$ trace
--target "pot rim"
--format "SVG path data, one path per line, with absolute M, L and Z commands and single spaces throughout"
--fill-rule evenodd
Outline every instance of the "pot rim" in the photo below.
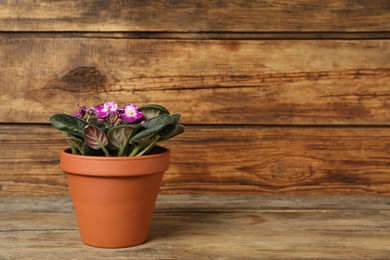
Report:
M 135 176 L 156 174 L 165 172 L 169 168 L 170 160 L 170 150 L 161 146 L 165 150 L 157 154 L 141 156 L 128 156 L 116 157 L 94 156 L 77 155 L 69 153 L 69 148 L 62 149 L 60 155 L 60 168 L 68 174 L 77 175 L 101 177 L 118 177 Z
M 158 146 L 159 147 L 163 149 L 164 151 L 157 154 L 150 155 L 134 156 L 93 156 L 69 153 L 68 151 L 71 151 L 71 148 L 69 147 L 61 149 L 61 156 L 64 155 L 71 158 L 78 159 L 85 158 L 86 160 L 113 161 L 120 161 L 127 160 L 125 161 L 132 160 L 149 160 L 153 158 L 163 157 L 163 156 L 167 155 L 165 154 L 170 152 L 170 150 L 169 149 L 164 147 Z

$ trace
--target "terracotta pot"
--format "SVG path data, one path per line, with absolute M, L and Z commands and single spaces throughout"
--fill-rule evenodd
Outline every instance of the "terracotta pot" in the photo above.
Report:
M 164 172 L 169 168 L 170 151 L 166 149 L 159 154 L 136 157 L 103 157 L 74 155 L 70 153 L 69 149 L 63 149 L 61 153 L 60 166 L 65 171 L 77 219 L 82 240 L 85 244 L 97 247 L 110 248 L 118 248 L 138 245 L 146 241 L 150 226 L 155 203 Z

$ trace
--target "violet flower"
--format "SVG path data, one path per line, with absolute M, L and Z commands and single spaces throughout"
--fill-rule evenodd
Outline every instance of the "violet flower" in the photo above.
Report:
M 143 113 L 139 111 L 137 106 L 133 106 L 132 104 L 128 104 L 124 109 L 124 113 L 120 115 L 121 120 L 126 121 L 124 122 L 132 123 L 143 117 Z
M 117 111 L 118 107 L 117 103 L 113 102 L 105 102 L 103 106 L 97 106 L 95 107 L 96 115 L 99 119 L 103 119 L 107 117 L 109 114 Z
M 72 116 L 80 118 L 83 118 L 87 112 L 86 106 L 80 106 L 78 103 L 77 105 L 80 109 L 72 114 L 70 115 Z
M 95 106 L 94 108 L 93 106 L 91 107 L 88 109 L 87 108 L 87 113 L 94 115 L 96 114 Z

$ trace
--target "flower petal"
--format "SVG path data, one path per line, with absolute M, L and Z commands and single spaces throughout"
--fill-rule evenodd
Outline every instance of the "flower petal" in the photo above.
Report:
M 104 118 L 108 116 L 109 115 L 109 111 L 106 110 L 104 106 L 97 106 L 95 107 L 96 115 L 99 118 Z
M 109 112 L 115 112 L 118 108 L 118 106 L 116 102 L 105 102 L 104 105 L 104 109 Z

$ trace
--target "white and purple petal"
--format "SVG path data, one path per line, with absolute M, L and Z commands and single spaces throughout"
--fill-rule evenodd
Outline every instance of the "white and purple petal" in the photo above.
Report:
M 142 113 L 138 111 L 138 107 L 131 104 L 128 104 L 124 109 L 124 113 L 120 115 L 121 120 L 125 121 L 129 123 L 132 123 L 143 117 L 143 115 Z
M 107 110 L 106 110 L 104 106 L 99 106 L 101 105 L 95 107 L 96 115 L 99 118 L 104 118 L 106 117 L 111 113 Z
M 104 105 L 104 109 L 109 112 L 115 112 L 118 108 L 118 106 L 116 102 L 105 102 Z

